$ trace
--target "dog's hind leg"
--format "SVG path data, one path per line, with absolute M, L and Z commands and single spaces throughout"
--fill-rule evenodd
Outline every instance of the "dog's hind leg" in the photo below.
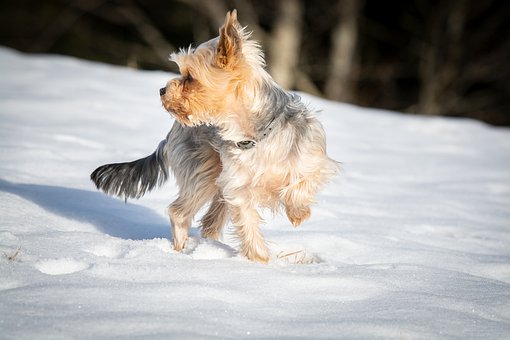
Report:
M 203 238 L 209 238 L 214 240 L 218 240 L 221 233 L 222 229 L 226 223 L 229 217 L 227 204 L 220 193 L 217 193 L 213 199 L 211 204 L 207 212 L 201 220 L 202 231 L 201 232 Z
M 217 195 L 218 191 L 216 184 L 216 179 L 220 171 L 221 166 L 218 155 L 210 148 L 205 147 L 190 154 L 186 158 L 175 155 L 175 159 L 181 159 L 180 163 L 174 164 L 174 172 L 178 185 L 180 189 L 178 198 L 169 206 L 168 211 L 173 234 L 174 249 L 180 252 L 184 247 L 193 218 L 200 209 Z
M 188 235 L 189 230 L 194 216 L 200 209 L 203 206 L 213 197 L 214 193 L 211 189 L 205 186 L 200 192 L 196 192 L 191 194 L 187 192 L 181 192 L 179 196 L 168 208 L 168 212 L 172 229 L 174 247 L 176 251 L 180 251 L 184 248 Z
M 192 219 L 194 215 L 196 210 L 200 209 L 200 206 L 189 204 L 193 200 L 185 195 L 180 195 L 168 208 L 168 213 L 172 230 L 174 247 L 176 251 L 181 251 L 184 247 L 186 241 L 188 237 L 188 231 L 191 225 Z

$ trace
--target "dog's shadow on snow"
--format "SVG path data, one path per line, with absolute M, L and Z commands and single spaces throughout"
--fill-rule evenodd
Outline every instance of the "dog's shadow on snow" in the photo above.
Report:
M 170 227 L 166 219 L 150 209 L 145 207 L 109 197 L 102 193 L 84 190 L 56 186 L 33 184 L 13 183 L 0 179 L 0 191 L 11 193 L 21 197 L 34 203 L 46 210 L 64 217 L 90 223 L 106 234 L 116 237 L 138 240 L 142 239 L 163 238 L 171 237 Z

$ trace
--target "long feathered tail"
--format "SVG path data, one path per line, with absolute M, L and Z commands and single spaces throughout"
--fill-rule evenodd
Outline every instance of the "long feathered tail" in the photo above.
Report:
M 125 199 L 130 198 L 139 198 L 156 187 L 161 185 L 168 179 L 169 167 L 169 162 L 166 150 L 167 140 L 161 141 L 154 153 L 146 157 L 130 162 L 101 165 L 91 174 L 90 178 L 95 184 L 97 188 L 110 195 L 118 196 Z

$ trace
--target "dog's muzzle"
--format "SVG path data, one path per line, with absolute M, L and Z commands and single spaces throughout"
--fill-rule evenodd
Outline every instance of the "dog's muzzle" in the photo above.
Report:
M 160 88 L 159 91 L 160 96 L 161 96 L 165 95 L 166 91 L 166 87 L 162 87 L 164 88 Z

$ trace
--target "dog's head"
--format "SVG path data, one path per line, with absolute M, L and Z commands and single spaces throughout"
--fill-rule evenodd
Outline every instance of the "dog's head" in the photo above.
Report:
M 205 124 L 215 124 L 225 119 L 229 116 L 241 116 L 252 108 L 256 89 L 260 84 L 261 77 L 267 77 L 264 67 L 263 54 L 257 42 L 250 39 L 250 34 L 238 23 L 237 14 L 235 10 L 226 14 L 225 22 L 219 30 L 219 36 L 200 45 L 196 48 L 181 49 L 179 53 L 172 53 L 169 59 L 178 65 L 181 77 L 169 81 L 164 88 L 160 89 L 161 100 L 164 107 L 170 113 L 182 124 L 189 126 Z

